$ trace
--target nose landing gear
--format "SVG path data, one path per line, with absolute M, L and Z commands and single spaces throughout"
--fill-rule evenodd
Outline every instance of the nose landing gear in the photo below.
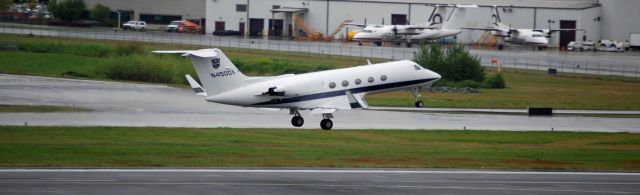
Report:
M 415 89 L 411 89 L 413 90 L 411 91 L 416 98 L 415 105 L 414 103 L 415 107 L 416 107 L 420 108 L 424 106 L 424 102 L 422 101 L 422 97 L 420 93 L 420 88 L 413 88 Z

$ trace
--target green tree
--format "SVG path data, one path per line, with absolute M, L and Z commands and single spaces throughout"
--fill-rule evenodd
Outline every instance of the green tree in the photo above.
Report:
M 449 81 L 454 82 L 458 82 L 466 80 L 470 80 L 478 82 L 481 82 L 485 80 L 485 75 L 484 70 L 481 66 L 478 58 L 469 54 L 462 45 L 454 45 L 445 50 L 441 49 L 439 45 L 435 44 L 429 45 L 422 45 L 417 52 L 415 61 L 424 67 L 440 74 L 442 77 L 443 82 Z
M 71 21 L 75 20 L 82 19 L 82 13 L 86 10 L 86 6 L 82 0 L 64 0 L 59 2 L 54 0 L 53 0 L 49 2 L 49 11 L 56 17 L 61 19 L 62 20 L 67 21 Z
M 4 12 L 8 10 L 13 3 L 13 0 L 0 0 L 0 12 Z
M 105 25 L 110 25 L 112 22 L 111 16 L 112 14 L 110 8 L 105 6 L 101 4 L 97 4 L 94 8 L 90 13 L 90 18 L 94 20 L 98 21 Z
M 47 7 L 48 11 L 53 14 L 58 7 L 57 4 L 58 6 L 57 0 L 49 0 Z

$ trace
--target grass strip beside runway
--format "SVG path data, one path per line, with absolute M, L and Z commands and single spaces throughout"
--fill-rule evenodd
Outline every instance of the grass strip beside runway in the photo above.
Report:
M 9 113 L 7 112 L 16 113 L 22 113 L 27 112 L 31 113 L 56 112 L 87 112 L 92 111 L 91 109 L 78 107 L 66 106 L 62 106 L 40 105 L 4 105 L 0 104 L 0 113 Z
M 337 130 L 328 131 L 300 129 L 234 129 L 148 128 L 112 127 L 0 127 L 0 166 L 7 167 L 351 167 L 454 168 L 548 170 L 640 170 L 640 134 L 618 133 L 536 132 L 485 131 L 451 131 L 439 130 L 427 131 L 387 130 Z

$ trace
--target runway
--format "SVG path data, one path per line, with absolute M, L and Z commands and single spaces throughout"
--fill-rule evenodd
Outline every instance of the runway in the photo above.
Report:
M 0 169 L 0 194 L 160 194 L 477 194 L 621 194 L 640 194 L 640 173 L 578 172 L 523 172 L 448 170 L 397 169 L 237 169 Z
M 61 113 L 0 113 L 0 125 L 75 126 L 117 126 L 154 127 L 188 127 L 207 128 L 222 127 L 245 128 L 291 128 L 288 110 L 276 111 L 239 107 L 205 102 L 201 96 L 196 96 L 191 90 L 160 85 L 68 79 L 0 74 L 0 104 L 13 105 L 51 105 L 74 106 L 93 109 L 93 112 Z M 538 117 L 529 117 L 525 115 L 506 115 L 466 113 L 462 114 L 372 110 L 342 110 L 334 113 L 334 129 L 403 129 L 412 130 L 417 129 L 488 130 L 511 130 L 520 131 L 533 130 L 552 131 L 640 132 L 640 126 L 636 118 L 613 118 L 570 116 Z M 321 116 L 302 112 L 305 122 L 303 129 L 318 129 Z

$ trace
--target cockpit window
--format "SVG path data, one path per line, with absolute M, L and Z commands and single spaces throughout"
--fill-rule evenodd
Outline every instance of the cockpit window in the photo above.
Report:
M 417 71 L 422 69 L 420 66 L 416 65 L 414 65 L 415 70 Z

